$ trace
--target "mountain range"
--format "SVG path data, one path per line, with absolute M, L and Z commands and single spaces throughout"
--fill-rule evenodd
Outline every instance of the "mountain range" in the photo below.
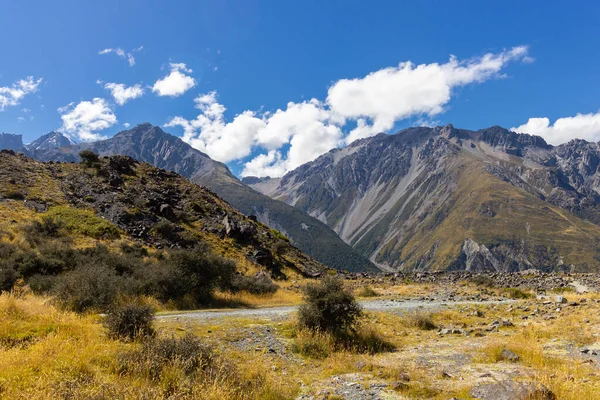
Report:
M 600 258 L 600 195 L 599 144 L 577 140 L 555 147 L 548 144 L 540 137 L 515 133 L 497 126 L 476 131 L 458 129 L 448 126 L 410 128 L 393 135 L 382 134 L 355 142 L 345 148 L 335 149 L 279 178 L 246 178 L 245 182 L 260 192 L 287 203 L 321 220 L 337 232 L 340 237 L 383 269 L 420 270 L 436 270 L 455 269 L 513 271 L 529 269 L 597 271 Z
M 340 270 L 357 271 L 373 271 L 378 270 L 369 260 L 340 239 L 337 234 L 324 223 L 289 205 L 272 199 L 254 190 L 237 179 L 229 170 L 225 164 L 215 161 L 205 154 L 193 148 L 179 138 L 165 132 L 159 127 L 146 123 L 120 133 L 109 139 L 95 142 L 72 144 L 65 146 L 29 145 L 22 151 L 27 155 L 41 161 L 79 162 L 79 152 L 88 149 L 102 156 L 108 156 L 117 154 L 129 156 L 133 158 L 179 174 L 200 185 L 208 188 L 246 215 L 254 215 L 261 222 L 281 232 L 291 240 L 293 244 L 323 264 Z M 49 136 L 43 143 L 48 143 Z M 53 137 L 54 142 L 59 142 Z
M 284 233 L 298 247 L 319 261 L 333 268 L 353 271 L 384 270 L 480 270 L 516 271 L 534 268 L 546 270 L 597 271 L 600 258 L 600 151 L 598 144 L 577 140 L 558 146 L 550 146 L 541 137 L 515 133 L 497 126 L 476 131 L 457 129 L 452 126 L 408 128 L 392 135 L 380 134 L 331 151 L 279 178 L 246 177 L 241 182 L 223 165 L 152 124 L 141 124 L 108 140 L 81 144 L 65 143 L 55 131 L 20 150 L 41 161 L 78 161 L 80 150 L 89 149 L 101 155 L 123 154 L 178 173 L 213 191 L 239 210 Z

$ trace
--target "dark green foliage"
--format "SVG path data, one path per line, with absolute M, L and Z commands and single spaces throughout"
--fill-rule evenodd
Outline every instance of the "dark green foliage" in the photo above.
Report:
M 5 196 L 6 198 L 14 200 L 24 200 L 26 196 L 25 195 L 23 192 L 16 190 L 12 190 L 14 191 L 9 191 Z
M 14 268 L 10 263 L 0 259 L 0 292 L 4 291 L 8 291 L 12 289 L 18 278 L 17 273 Z
M 119 358 L 118 362 L 121 373 L 143 376 L 151 380 L 159 380 L 165 368 L 174 367 L 182 370 L 185 375 L 194 375 L 200 373 L 217 373 L 217 359 L 212 348 L 201 342 L 196 336 L 188 335 L 181 338 L 159 338 L 144 341 L 141 348 L 124 354 Z
M 470 281 L 479 286 L 482 286 L 490 288 L 494 286 L 494 281 L 491 277 L 484 275 L 478 275 L 470 279 L 472 280 Z
M 273 246 L 273 253 L 280 255 L 283 255 L 290 246 L 289 242 L 285 240 L 278 240 Z
M 131 341 L 135 339 L 153 336 L 155 333 L 152 323 L 154 316 L 154 311 L 150 306 L 131 303 L 125 305 L 113 307 L 109 311 L 104 321 L 104 325 L 107 329 L 110 337 L 116 339 L 127 341 Z
M 361 307 L 355 299 L 353 295 L 344 289 L 343 282 L 340 278 L 332 276 L 325 276 L 320 283 L 307 285 L 304 289 L 304 297 L 305 303 L 300 306 L 298 315 L 300 327 L 307 328 L 311 330 L 328 332 L 336 334 L 342 334 L 354 331 L 356 327 L 357 320 L 361 315 Z
M 73 271 L 67 273 L 57 278 L 52 291 L 56 296 L 61 305 L 76 312 L 83 312 L 89 310 L 106 310 L 113 304 L 119 293 L 124 291 L 124 283 L 115 272 L 105 267 L 100 266 L 91 268 L 79 268 Z
M 60 221 L 53 217 L 45 215 L 39 220 L 34 220 L 22 228 L 22 230 L 25 235 L 27 240 L 31 243 L 38 243 L 42 238 L 57 237 L 61 236 L 61 229 L 63 225 Z
M 199 247 L 192 250 L 180 250 L 172 251 L 165 263 L 173 269 L 172 273 L 171 284 L 172 293 L 166 293 L 168 298 L 175 298 L 182 297 L 186 294 L 199 304 L 205 304 L 210 300 L 213 290 L 217 288 L 229 288 L 231 285 L 231 281 L 236 271 L 236 266 L 234 262 L 211 253 L 205 247 Z
M 152 230 L 154 234 L 164 239 L 172 241 L 177 241 L 181 239 L 178 233 L 178 226 L 171 222 L 165 219 L 161 219 L 154 227 Z
M 126 243 L 122 243 L 120 246 L 121 251 L 125 254 L 137 257 L 147 257 L 149 254 L 146 248 L 144 248 L 141 244 L 137 243 L 132 244 L 134 245 L 129 245 Z
M 232 278 L 231 287 L 232 291 L 244 291 L 253 294 L 262 295 L 275 293 L 279 287 L 265 274 L 261 274 L 253 277 L 237 274 Z
M 92 166 L 99 161 L 99 156 L 95 153 L 90 150 L 84 150 L 79 153 L 79 156 L 82 164 L 84 164 L 88 166 Z

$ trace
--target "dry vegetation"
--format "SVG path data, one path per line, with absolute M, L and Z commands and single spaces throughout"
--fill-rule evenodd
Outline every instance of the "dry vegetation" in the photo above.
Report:
M 364 342 L 343 345 L 330 333 L 298 328 L 294 315 L 278 317 L 229 317 L 221 319 L 163 318 L 154 321 L 156 335 L 150 339 L 127 342 L 111 339 L 98 316 L 77 314 L 57 309 L 50 298 L 18 293 L 0 296 L 0 398 L 17 398 L 192 398 L 293 399 L 303 395 L 313 395 L 317 398 L 344 398 L 339 389 L 378 390 L 390 399 L 428 399 L 469 398 L 471 388 L 481 383 L 514 379 L 544 384 L 560 399 L 600 398 L 600 367 L 597 360 L 591 362 L 578 351 L 583 347 L 600 349 L 600 295 L 565 293 L 568 302 L 586 300 L 578 306 L 566 306 L 559 312 L 549 309 L 557 319 L 544 319 L 542 314 L 531 316 L 536 308 L 543 308 L 542 300 L 520 299 L 510 304 L 472 304 L 405 313 L 364 312 L 357 332 Z M 272 296 L 244 295 L 237 299 L 258 308 L 268 305 L 297 303 L 300 297 L 295 284 L 289 283 Z M 485 331 L 493 320 L 509 319 L 513 324 Z M 440 329 L 473 329 L 471 334 L 440 334 Z M 506 348 L 519 356 L 519 361 L 507 361 L 500 355 Z M 380 294 L 401 288 L 374 287 Z M 370 347 L 364 344 L 383 342 L 390 347 Z

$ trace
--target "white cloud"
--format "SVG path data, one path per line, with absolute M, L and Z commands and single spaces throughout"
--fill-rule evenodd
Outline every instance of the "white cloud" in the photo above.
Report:
M 167 127 L 180 126 L 185 130 L 183 140 L 218 161 L 227 162 L 248 157 L 255 145 L 272 151 L 288 144 L 287 158 L 283 159 L 279 152 L 277 171 L 287 171 L 315 158 L 339 144 L 342 134 L 340 128 L 330 123 L 330 115 L 317 100 L 300 103 L 288 103 L 286 110 L 278 110 L 274 113 L 266 113 L 260 116 L 252 111 L 245 111 L 237 116 L 230 122 L 226 122 L 224 117 L 225 107 L 216 101 L 216 92 L 199 95 L 195 100 L 196 106 L 202 112 L 196 119 L 188 120 L 179 116 L 171 119 L 166 125 Z M 269 159 L 259 158 L 263 161 L 268 160 L 275 161 L 273 154 Z
M 226 108 L 217 101 L 215 92 L 200 95 L 195 100 L 196 107 L 202 112 L 194 119 L 188 120 L 180 116 L 171 119 L 165 126 L 181 126 L 184 130 L 183 140 L 217 160 L 225 162 L 244 159 L 251 154 L 256 154 L 252 160 L 245 162 L 242 176 L 280 176 L 338 146 L 391 129 L 399 120 L 415 117 L 422 123 L 431 123 L 433 117 L 443 112 L 451 99 L 454 89 L 473 83 L 478 83 L 502 76 L 502 69 L 511 61 L 531 62 L 525 46 L 518 46 L 509 50 L 461 61 L 452 55 L 448 62 L 416 65 L 408 62 L 373 72 L 361 78 L 343 79 L 333 83 L 325 101 L 314 99 L 297 103 L 291 102 L 284 108 L 271 113 L 246 110 L 228 122 L 224 116 Z M 171 74 L 156 84 L 164 82 L 175 73 L 182 74 L 187 71 L 185 65 L 171 64 Z M 342 131 L 344 127 L 351 131 L 346 134 Z
M 510 129 L 513 131 L 521 133 L 527 133 L 543 137 L 547 142 L 556 145 L 567 142 L 572 139 L 582 139 L 595 142 L 600 141 L 600 112 L 597 113 L 579 114 L 573 117 L 566 117 L 557 119 L 552 126 L 548 118 L 530 118 L 527 123 Z
M 385 68 L 369 74 L 363 78 L 343 79 L 336 82 L 329 88 L 327 102 L 331 111 L 345 118 L 357 120 L 357 126 L 345 139 L 346 143 L 391 129 L 396 122 L 409 117 L 425 115 L 429 117 L 442 113 L 445 105 L 449 102 L 454 88 L 472 83 L 482 82 L 498 76 L 499 72 L 509 61 L 523 59 L 527 54 L 527 49 L 524 45 L 496 54 L 488 53 L 481 57 L 459 62 L 453 55 L 445 65 L 436 63 L 416 65 L 410 62 L 404 62 L 395 67 Z
M 124 84 L 111 83 L 109 82 L 104 85 L 105 89 L 110 91 L 115 101 L 119 105 L 124 105 L 127 101 L 141 97 L 145 93 L 142 87 L 139 83 L 129 87 Z
M 18 80 L 9 87 L 0 87 L 0 112 L 5 110 L 6 107 L 18 105 L 23 98 L 27 95 L 36 92 L 42 81 L 42 77 L 36 80 L 31 75 L 25 79 Z
M 143 50 L 143 46 L 141 46 L 131 51 L 132 52 L 127 52 L 120 47 L 116 48 L 106 48 L 99 51 L 98 52 L 99 55 L 103 55 L 107 54 L 114 53 L 118 56 L 128 61 L 129 66 L 135 66 L 135 59 L 133 53 Z
M 58 109 L 63 123 L 62 130 L 69 134 L 75 134 L 81 141 L 93 141 L 106 138 L 97 132 L 107 129 L 117 123 L 117 119 L 113 111 L 106 100 L 101 98 L 95 98 L 91 101 L 83 101 L 74 106 L 73 103 Z
M 181 95 L 196 85 L 196 80 L 190 76 L 186 75 L 194 72 L 190 69 L 188 69 L 184 63 L 170 63 L 171 72 L 163 78 L 158 80 L 153 86 L 152 91 L 158 94 L 158 96 L 167 96 L 176 97 Z
M 127 123 L 123 123 L 123 126 L 126 128 L 128 128 L 132 125 L 130 123 L 126 122 Z

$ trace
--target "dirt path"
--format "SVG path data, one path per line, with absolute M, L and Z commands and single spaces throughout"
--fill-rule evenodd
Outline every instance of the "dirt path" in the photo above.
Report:
M 298 306 L 283 306 L 277 307 L 250 309 L 241 309 L 219 310 L 194 311 L 172 314 L 157 315 L 157 319 L 177 319 L 181 318 L 203 320 L 218 319 L 232 317 L 241 317 L 274 318 L 282 317 L 297 311 Z M 483 305 L 490 304 L 506 304 L 514 301 L 510 300 L 492 301 L 449 301 L 445 302 L 437 301 L 409 300 L 407 301 L 397 300 L 371 300 L 367 301 L 359 301 L 365 311 L 373 311 L 393 313 L 402 312 L 423 308 L 432 309 L 438 309 L 458 305 L 479 304 Z

